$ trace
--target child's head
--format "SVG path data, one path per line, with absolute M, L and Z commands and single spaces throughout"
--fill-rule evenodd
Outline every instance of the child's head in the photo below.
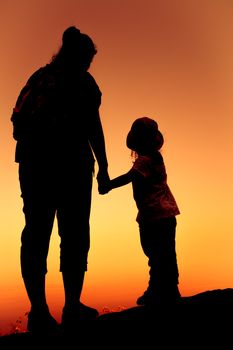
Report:
M 135 152 L 139 154 L 147 154 L 156 151 L 160 150 L 164 142 L 163 134 L 159 131 L 157 122 L 150 118 L 146 117 L 142 117 L 135 120 L 132 125 L 127 137 L 126 143 L 128 148 Z

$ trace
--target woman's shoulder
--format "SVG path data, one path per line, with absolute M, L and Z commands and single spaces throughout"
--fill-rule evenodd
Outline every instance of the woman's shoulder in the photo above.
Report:
M 28 83 L 32 83 L 36 80 L 41 76 L 42 72 L 44 72 L 45 67 L 40 67 L 34 71 L 29 77 L 27 81 Z
M 40 83 L 42 78 L 43 80 L 48 77 L 52 75 L 54 75 L 53 68 L 48 64 L 44 65 L 46 66 L 42 66 L 35 70 L 29 77 L 27 81 L 27 84 L 33 85 L 38 84 L 39 81 Z
M 85 89 L 89 96 L 93 96 L 92 97 L 96 102 L 99 106 L 101 104 L 101 100 L 102 94 L 100 89 L 96 81 L 92 75 L 88 72 L 85 72 L 84 76 L 83 77 L 84 81 Z
M 89 85 L 92 88 L 96 90 L 100 91 L 99 85 L 97 83 L 95 79 L 91 73 L 87 71 L 86 71 L 84 76 L 86 81 Z

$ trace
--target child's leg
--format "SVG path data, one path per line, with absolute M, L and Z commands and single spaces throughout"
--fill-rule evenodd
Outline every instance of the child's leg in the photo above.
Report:
M 139 304 L 143 304 L 148 300 L 150 301 L 156 299 L 170 299 L 179 297 L 178 282 L 179 275 L 176 254 L 175 242 L 176 228 L 176 217 L 154 221 L 156 222 L 144 225 L 140 225 L 140 235 L 142 248 L 148 259 L 148 264 L 150 267 L 149 273 L 150 277 L 147 291 L 144 294 L 138 301 Z

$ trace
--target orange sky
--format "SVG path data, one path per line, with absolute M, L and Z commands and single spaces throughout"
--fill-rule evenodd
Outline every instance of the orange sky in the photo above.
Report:
M 130 152 L 125 145 L 125 138 L 133 120 L 143 115 L 156 119 L 165 137 L 163 152 L 168 174 L 168 182 L 179 205 L 181 214 L 178 218 L 177 235 L 177 252 L 180 274 L 180 288 L 182 295 L 190 295 L 209 289 L 233 287 L 233 226 L 232 222 L 233 174 L 232 152 L 233 148 L 233 100 L 233 24 L 232 19 L 233 3 L 227 0 L 126 0 L 122 1 L 92 0 L 17 0 L 0 2 L 0 43 L 1 47 L 0 66 L 0 162 L 1 170 L 0 193 L 0 332 L 5 333 L 28 309 L 29 305 L 20 274 L 19 256 L 21 231 L 24 224 L 18 181 L 17 166 L 14 162 L 15 143 L 12 137 L 11 113 L 19 90 L 33 71 L 48 62 L 60 46 L 62 32 L 68 25 L 75 25 L 92 37 L 99 49 L 91 70 L 103 93 L 101 113 L 106 140 L 110 176 L 114 177 L 128 170 L 131 165 Z M 148 277 L 147 261 L 141 250 L 136 220 L 136 209 L 130 185 L 116 190 L 104 196 L 99 195 L 94 182 L 91 221 L 91 246 L 89 258 L 89 270 L 86 276 L 82 297 L 83 301 L 99 309 L 135 306 L 136 298 L 146 289 Z M 49 272 L 47 278 L 47 292 L 50 309 L 59 321 L 64 299 L 61 277 L 59 271 L 59 241 L 55 224 L 49 255 Z

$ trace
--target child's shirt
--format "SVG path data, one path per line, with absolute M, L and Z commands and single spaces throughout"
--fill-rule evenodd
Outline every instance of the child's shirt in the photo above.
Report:
M 170 217 L 180 214 L 180 212 L 175 199 L 167 183 L 167 176 L 163 158 L 160 152 L 156 152 L 153 156 L 143 156 L 139 155 L 135 161 L 132 169 L 143 175 L 132 181 L 134 198 L 138 209 L 137 222 L 150 222 L 154 220 Z

